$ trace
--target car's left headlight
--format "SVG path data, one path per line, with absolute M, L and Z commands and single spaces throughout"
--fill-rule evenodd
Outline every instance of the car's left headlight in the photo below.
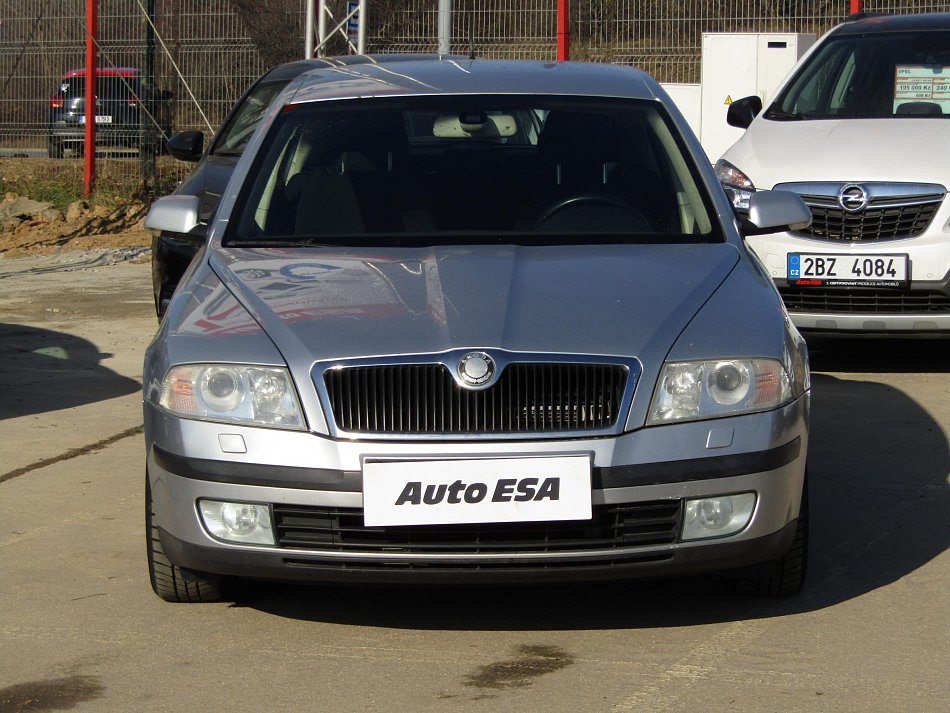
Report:
M 300 430 L 305 426 L 298 400 L 287 368 L 226 364 L 191 364 L 171 367 L 164 379 L 158 405 L 176 415 L 194 419 L 237 423 Z
M 751 195 L 757 190 L 752 181 L 740 170 L 728 162 L 720 159 L 715 166 L 715 172 L 734 208 L 743 213 L 749 212 Z
M 718 360 L 675 362 L 664 364 L 649 412 L 648 423 L 655 424 L 729 416 L 775 409 L 802 394 L 807 387 L 802 376 L 795 374 L 790 377 L 789 372 L 780 361 L 771 359 L 722 359 Z

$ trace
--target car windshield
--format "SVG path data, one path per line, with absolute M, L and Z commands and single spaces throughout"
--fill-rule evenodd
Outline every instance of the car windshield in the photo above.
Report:
M 128 100 L 130 95 L 137 96 L 139 92 L 139 78 L 113 75 L 97 77 L 97 98 L 109 100 L 114 99 Z M 85 91 L 85 77 L 69 77 L 63 81 L 61 88 L 62 94 L 71 98 L 76 97 L 83 98 Z
M 291 80 L 261 83 L 253 87 L 239 104 L 230 120 L 220 131 L 212 150 L 212 154 L 240 155 L 246 146 L 271 102 L 274 98 Z
M 626 100 L 529 96 L 449 96 L 328 101 L 286 106 L 265 138 L 240 197 L 224 244 L 307 244 L 404 245 L 488 241 L 539 242 L 560 236 L 570 242 L 589 242 L 601 235 L 613 241 L 718 242 L 723 239 L 692 160 L 685 154 L 677 131 L 658 103 Z
M 768 120 L 885 118 L 898 117 L 938 117 L 950 115 L 950 31 L 921 31 L 901 33 L 874 33 L 863 35 L 847 35 L 829 40 L 805 63 L 765 115 Z

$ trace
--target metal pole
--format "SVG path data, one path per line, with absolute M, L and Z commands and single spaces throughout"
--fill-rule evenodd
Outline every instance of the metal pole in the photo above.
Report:
M 446 55 L 451 53 L 451 22 L 452 0 L 439 0 L 438 13 L 438 40 L 437 51 L 439 55 Z
M 95 121 L 96 113 L 97 67 L 97 51 L 96 47 L 98 26 L 97 4 L 98 0 L 87 0 L 86 56 L 85 79 L 85 132 L 84 155 L 84 196 L 88 197 L 93 191 L 96 175 L 95 155 L 96 151 L 96 125 Z
M 358 49 L 357 47 L 358 54 L 362 55 L 366 53 L 366 28 L 368 24 L 368 0 L 360 0 L 359 5 Z
M 850 12 L 849 14 L 853 15 L 859 13 L 863 11 L 863 0 L 850 0 Z
M 319 57 L 323 57 L 325 54 L 326 32 L 326 19 L 327 15 L 325 7 L 325 0 L 318 0 L 318 48 L 317 53 Z
M 308 59 L 313 57 L 314 45 L 314 26 L 313 22 L 315 9 L 314 0 L 307 0 L 306 5 L 305 30 L 305 39 L 304 58 Z
M 557 35 L 557 57 L 558 61 L 566 61 L 570 59 L 569 7 L 569 0 L 558 0 Z
M 155 81 L 155 0 L 147 0 L 146 9 L 144 72 L 139 100 L 140 114 L 140 169 L 146 195 L 152 195 L 157 185 L 157 166 L 155 157 L 158 149 L 157 130 L 154 121 L 162 112 Z

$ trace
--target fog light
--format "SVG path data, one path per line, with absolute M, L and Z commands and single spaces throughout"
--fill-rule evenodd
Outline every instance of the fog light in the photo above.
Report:
M 756 493 L 733 494 L 686 501 L 682 539 L 687 540 L 726 536 L 741 531 L 749 522 L 753 513 L 756 501 Z
M 275 545 L 269 505 L 261 504 L 199 500 L 199 510 L 205 527 L 216 538 L 231 542 Z

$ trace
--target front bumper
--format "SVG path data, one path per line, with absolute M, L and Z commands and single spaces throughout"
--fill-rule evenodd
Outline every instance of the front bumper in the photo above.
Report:
M 337 441 L 311 434 L 229 426 L 178 419 L 146 405 L 148 465 L 155 517 L 164 551 L 173 563 L 185 568 L 213 574 L 283 580 L 367 583 L 566 581 L 665 576 L 736 569 L 777 558 L 790 548 L 799 511 L 807 447 L 808 396 L 776 412 L 644 429 L 613 438 L 568 441 L 395 443 Z M 564 523 L 518 523 L 484 526 L 426 526 L 407 536 L 405 528 L 378 528 L 372 533 L 362 527 L 362 460 L 368 457 L 470 458 L 583 454 L 591 456 L 594 519 L 565 533 Z M 302 513 L 327 531 L 353 529 L 354 537 L 329 537 L 325 543 L 308 545 L 282 540 L 279 546 L 238 545 L 216 540 L 205 531 L 196 512 L 199 498 L 266 503 L 277 511 Z M 682 504 L 686 499 L 752 491 L 757 494 L 757 506 L 747 527 L 735 535 L 709 540 L 680 541 Z M 639 521 L 625 530 L 628 508 L 663 506 L 672 522 L 668 538 L 642 537 Z M 246 445 L 246 453 L 222 453 L 223 442 L 234 451 L 235 435 Z
M 940 335 L 950 331 L 950 236 L 939 230 L 913 239 L 863 243 L 840 243 L 802 238 L 785 233 L 766 236 L 749 236 L 746 241 L 760 259 L 779 289 L 793 322 L 799 330 L 810 332 L 851 333 L 888 333 L 897 336 L 922 335 Z M 841 287 L 820 285 L 800 286 L 788 281 L 787 258 L 788 253 L 815 253 L 848 256 L 854 254 L 907 254 L 910 266 L 910 282 L 904 287 Z
M 137 124 L 96 124 L 96 145 L 104 145 L 129 147 L 138 145 L 141 141 L 142 134 L 141 127 Z M 85 143 L 85 126 L 77 122 L 75 123 L 59 122 L 51 125 L 48 132 L 49 138 L 68 145 L 81 143 Z

